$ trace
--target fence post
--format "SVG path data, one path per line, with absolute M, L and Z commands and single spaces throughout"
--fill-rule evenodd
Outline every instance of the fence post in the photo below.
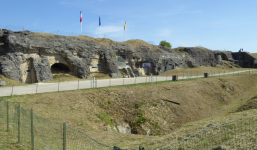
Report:
M 58 86 L 58 93 L 59 91 L 59 87 L 60 81 L 59 79 Z
M 13 95 L 13 85 L 12 87 L 12 91 L 11 95 Z
M 79 89 L 79 79 L 78 81 L 78 91 Z
M 18 106 L 18 143 L 20 143 L 20 103 Z
M 95 88 L 97 88 L 97 77 L 95 77 Z
M 123 79 L 123 87 L 124 85 L 124 77 Z
M 2 114 L 2 112 L 1 105 L 2 101 L 1 97 L 0 100 L 0 118 Z
M 31 149 L 34 150 L 34 135 L 33 122 L 33 109 L 31 109 Z
M 64 121 L 63 126 L 63 150 L 66 150 L 66 123 Z
M 7 101 L 7 132 L 9 132 L 9 101 Z
M 36 94 L 37 94 L 38 88 L 38 84 L 37 82 L 36 90 Z

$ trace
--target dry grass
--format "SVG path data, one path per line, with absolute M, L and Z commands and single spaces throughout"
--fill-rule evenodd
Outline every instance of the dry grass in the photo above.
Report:
M 110 46 L 114 43 L 126 44 L 129 45 L 134 48 L 138 48 L 142 46 L 146 46 L 150 48 L 151 50 L 155 50 L 156 48 L 157 47 L 153 45 L 146 42 L 142 40 L 137 39 L 125 41 L 124 42 L 120 42 L 114 41 L 110 39 L 106 38 L 95 38 L 88 36 L 83 35 L 81 36 L 69 36 L 75 38 L 76 38 L 80 40 L 85 40 L 94 41 L 96 43 L 101 44 L 105 46 Z M 48 37 L 52 37 L 56 35 L 54 34 L 48 33 L 44 33 L 34 32 L 35 35 L 46 38 Z
M 24 83 L 23 83 L 19 81 L 14 80 L 7 78 L 2 75 L 0 75 L 1 77 L 0 76 L 1 80 L 2 80 L 6 82 L 6 86 L 20 86 L 29 85 Z
M 150 48 L 151 50 L 155 50 L 156 48 L 157 47 L 153 45 L 146 42 L 142 40 L 136 39 L 132 40 L 129 40 L 124 42 L 120 42 L 120 43 L 125 44 L 127 44 L 134 48 L 140 48 L 142 46 L 146 46 Z
M 224 72 L 226 73 L 245 70 L 253 69 L 251 68 L 242 68 L 232 67 L 234 68 L 229 67 L 229 61 L 222 61 L 225 62 L 221 65 L 217 65 L 216 67 L 211 67 L 199 66 L 195 68 L 181 69 L 180 68 L 172 70 L 167 71 L 159 75 L 160 76 L 166 76 L 177 75 L 182 76 L 184 75 L 186 77 L 188 73 L 189 70 L 191 76 L 197 76 L 197 74 L 203 76 L 204 73 L 208 73 L 211 74 L 212 70 L 216 75 L 219 74 L 223 74 Z
M 178 48 L 174 48 L 171 50 L 180 51 L 185 48 L 189 48 L 187 47 L 176 47 Z M 204 47 L 192 47 L 194 48 L 207 51 L 209 51 L 211 50 Z
M 11 150 L 15 149 L 20 150 L 24 150 L 28 148 L 25 145 L 17 143 L 18 140 L 16 135 L 14 135 L 11 131 L 9 132 L 6 131 L 6 125 L 5 125 L 0 122 L 0 149 L 3 150 Z
M 55 34 L 49 33 L 45 33 L 37 32 L 33 32 L 34 34 L 38 36 L 45 37 L 55 36 Z
M 110 75 L 109 74 L 101 73 L 90 73 L 90 77 L 97 77 L 97 79 L 111 79 Z
M 215 77 L 217 78 L 200 79 L 187 81 L 169 82 L 164 82 L 157 84 L 142 84 L 134 86 L 125 86 L 74 91 L 51 93 L 17 96 L 7 97 L 4 99 L 17 103 L 21 103 L 21 106 L 28 109 L 32 108 L 36 114 L 44 118 L 54 121 L 65 122 L 70 126 L 84 131 L 97 140 L 112 146 L 115 145 L 124 148 L 137 148 L 139 144 L 151 149 L 164 145 L 172 141 L 172 135 L 180 136 L 184 136 L 188 133 L 200 128 L 205 127 L 208 122 L 202 123 L 192 123 L 185 125 L 187 123 L 217 116 L 223 116 L 231 112 L 236 110 L 243 104 L 256 95 L 257 85 L 257 78 L 256 74 L 252 75 L 245 75 Z M 129 122 L 138 117 L 133 114 L 140 110 L 144 111 L 144 116 L 147 121 L 141 125 L 151 129 L 152 134 L 157 136 L 131 135 L 117 133 L 114 129 L 114 125 L 119 122 Z M 169 100 L 181 103 L 181 105 L 176 105 L 164 100 Z M 138 132 L 144 133 L 143 128 L 139 128 Z M 102 114 L 102 119 L 98 117 Z M 110 126 L 111 130 L 107 131 Z M 223 101 L 221 97 L 225 97 Z
M 53 76 L 53 80 L 51 81 L 45 82 L 48 83 L 53 83 L 61 81 L 60 82 L 70 81 L 81 80 L 81 79 L 73 75 L 68 74 L 64 73 L 58 73 L 51 75 Z
M 250 55 L 257 59 L 257 53 L 250 53 Z

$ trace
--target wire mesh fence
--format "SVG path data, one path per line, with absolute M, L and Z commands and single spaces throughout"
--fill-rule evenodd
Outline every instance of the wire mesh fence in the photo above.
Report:
M 217 125 L 208 127 L 197 132 L 197 133 L 193 134 L 186 138 L 179 140 L 176 141 L 162 148 L 157 149 L 159 150 L 175 150 L 180 149 L 178 150 L 193 149 L 195 150 L 202 149 L 218 150 L 225 149 L 252 149 L 252 150 L 257 148 L 257 116 L 253 116 L 255 117 L 250 117 L 237 120 L 235 120 Z
M 11 134 L 15 135 L 17 142 L 26 145 L 27 148 L 32 149 L 43 149 L 47 150 L 52 149 L 63 149 L 63 150 L 67 149 L 73 150 L 90 149 L 94 149 L 104 150 L 113 149 L 113 148 L 105 144 L 99 142 L 80 130 L 71 127 L 67 127 L 65 123 L 60 123 L 48 120 L 40 117 L 33 113 L 33 110 L 28 110 L 21 107 L 21 106 L 11 102 L 6 101 L 0 98 L 0 126 L 4 126 L 5 130 Z
M 107 149 L 112 149 L 112 147 L 99 142 L 80 130 L 66 126 L 66 124 L 47 120 L 38 116 L 31 110 L 25 109 L 14 103 L 8 102 L 0 98 L 0 125 L 5 127 L 7 132 L 14 134 L 18 142 L 25 144 L 28 148 L 41 149 Z M 191 135 L 187 138 L 178 140 L 160 149 L 170 150 L 173 149 L 216 149 L 220 148 L 233 149 L 255 149 L 257 145 L 257 117 L 252 117 L 239 120 L 235 120 L 214 126 L 209 127 L 201 130 L 196 133 Z M 131 78 L 125 82 L 124 78 L 121 83 L 118 79 L 110 80 L 110 86 L 115 86 L 119 85 L 143 83 L 165 81 L 172 81 L 174 77 L 160 77 L 154 76 L 142 77 L 143 81 L 138 78 Z M 243 73 L 248 74 L 254 72 L 250 70 L 249 71 L 245 70 L 244 72 L 236 72 L 236 74 Z M 179 79 L 191 79 L 195 75 L 189 75 Z M 232 71 L 227 74 L 225 71 L 223 75 L 236 75 Z M 199 75 L 198 75 L 195 77 L 204 77 Z

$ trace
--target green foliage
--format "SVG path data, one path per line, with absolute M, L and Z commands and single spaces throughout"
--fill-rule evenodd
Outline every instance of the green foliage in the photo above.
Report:
M 159 45 L 164 46 L 171 48 L 172 47 L 170 43 L 168 42 L 165 41 L 167 40 L 162 40 L 164 41 L 161 41 Z
M 68 75 L 64 73 L 61 73 L 53 75 L 53 77 L 54 79 L 64 77 L 68 77 Z
M 156 123 L 150 123 L 156 128 L 158 128 L 159 127 L 158 122 L 154 122 Z
M 146 119 L 143 115 L 145 114 L 144 110 L 136 110 L 133 115 L 137 117 L 137 120 L 133 120 L 131 123 L 136 126 L 140 126 L 142 124 L 146 122 Z
M 119 69 L 120 74 L 124 76 L 125 75 L 127 74 L 125 73 L 123 73 L 125 72 L 121 69 Z
M 113 120 L 108 114 L 100 113 L 95 115 L 101 120 L 111 125 L 111 127 L 114 122 L 114 118 Z
M 108 104 L 112 104 L 112 101 L 110 100 L 108 100 Z
M 119 128 L 118 129 L 117 124 L 115 124 L 115 127 L 118 132 L 119 133 L 120 133 Z
M 138 102 L 136 103 L 135 104 L 135 108 L 137 109 L 138 108 L 144 104 L 144 102 Z

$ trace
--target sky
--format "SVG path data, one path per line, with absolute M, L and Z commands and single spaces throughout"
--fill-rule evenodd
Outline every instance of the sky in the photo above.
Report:
M 172 48 L 181 47 L 190 47 L 201 46 L 213 50 L 217 50 L 237 52 L 241 48 L 250 53 L 257 53 L 257 44 L 256 40 L 257 34 L 257 0 L 165 0 L 0 0 L 1 7 L 0 12 L 0 28 L 5 29 L 9 29 L 16 31 L 27 30 L 37 32 L 51 33 L 69 36 L 81 34 L 80 8 L 82 12 L 82 34 L 97 38 L 109 38 L 116 41 L 124 41 L 134 39 L 139 39 L 147 42 L 151 44 L 158 45 L 160 41 L 165 40 L 171 44 Z M 100 37 L 99 17 L 99 13 L 101 17 L 101 35 Z M 126 31 L 124 31 L 124 26 L 126 20 L 127 26 Z

